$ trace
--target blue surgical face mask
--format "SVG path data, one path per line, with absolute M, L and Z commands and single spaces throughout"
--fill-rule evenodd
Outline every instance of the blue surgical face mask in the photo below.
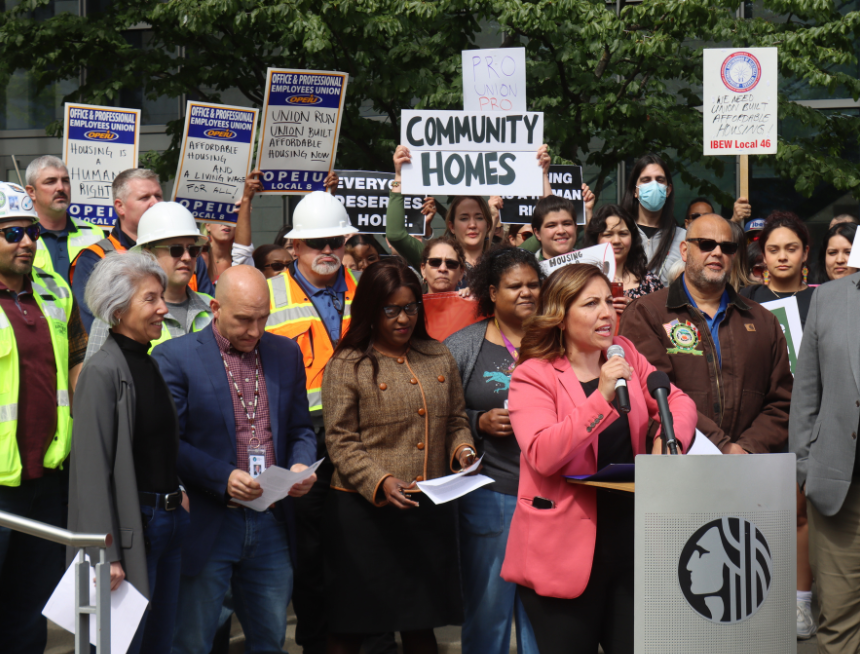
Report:
M 647 210 L 653 212 L 660 211 L 666 203 L 667 195 L 667 186 L 655 181 L 638 186 L 639 192 L 639 200 L 641 205 Z

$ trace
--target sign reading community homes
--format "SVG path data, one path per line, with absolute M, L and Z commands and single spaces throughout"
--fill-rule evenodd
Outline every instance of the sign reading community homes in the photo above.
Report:
M 576 250 L 541 262 L 540 265 L 545 275 L 549 276 L 559 268 L 577 263 L 588 263 L 598 266 L 604 273 L 610 281 L 614 280 L 616 267 L 614 251 L 610 243 L 605 243 L 580 250 Z
M 585 205 L 582 193 L 582 170 L 580 166 L 557 165 L 551 165 L 549 171 L 549 179 L 553 194 L 572 201 L 576 210 L 575 221 L 577 225 L 585 225 Z M 543 194 L 536 196 L 502 196 L 503 204 L 500 214 L 501 222 L 505 224 L 519 224 L 530 223 L 535 206 Z
M 336 171 L 339 177 L 339 184 L 336 194 L 337 199 L 343 204 L 350 218 L 352 226 L 364 233 L 384 234 L 386 229 L 389 195 L 394 177 L 394 173 L 386 173 L 346 170 Z M 422 198 L 415 196 L 403 196 L 405 211 L 405 220 L 407 231 L 411 234 L 424 235 L 424 218 L 420 211 L 423 203 Z
M 183 142 L 173 192 L 173 200 L 182 204 L 199 220 L 234 225 L 237 217 L 235 203 L 241 198 L 245 180 L 251 162 L 258 110 L 241 107 L 188 101 L 187 106 Z
M 422 195 L 437 194 L 464 195 L 540 195 L 542 188 L 542 170 L 538 165 L 537 152 L 543 142 L 543 112 L 504 113 L 419 110 L 406 110 L 401 113 L 401 143 L 410 149 L 412 162 L 402 167 L 402 183 L 404 193 Z
M 465 111 L 481 111 L 526 112 L 526 79 L 525 48 L 508 48 L 462 51 L 463 93 Z
M 64 126 L 63 159 L 68 169 L 71 182 L 71 204 L 69 208 L 69 215 L 99 225 L 112 226 L 116 220 L 113 204 L 112 182 L 119 173 L 130 168 L 137 168 L 140 119 L 140 110 L 70 103 L 64 105 Z
M 747 49 L 704 49 L 703 110 L 704 155 L 776 154 L 777 150 L 777 115 L 778 91 L 777 48 L 751 48 Z
M 267 74 L 266 91 L 258 152 L 258 167 L 262 172 L 263 194 L 297 194 L 325 190 L 324 181 L 334 166 L 348 78 L 348 74 L 339 72 L 269 68 Z

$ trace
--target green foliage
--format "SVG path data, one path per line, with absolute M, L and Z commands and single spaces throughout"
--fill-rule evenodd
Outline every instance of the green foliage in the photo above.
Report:
M 855 49 L 860 35 L 860 12 L 841 12 L 833 0 L 765 0 L 764 7 L 782 22 L 736 18 L 739 0 L 649 0 L 623 8 L 620 18 L 601 0 L 146 0 L 114 3 L 104 14 L 81 17 L 65 14 L 39 21 L 38 12 L 47 0 L 26 0 L 0 17 L 0 86 L 19 68 L 31 72 L 43 87 L 65 79 L 84 79 L 69 100 L 116 105 L 121 89 L 142 88 L 148 99 L 185 97 L 218 102 L 228 89 L 238 89 L 254 107 L 262 104 L 267 66 L 347 71 L 350 77 L 337 163 L 340 167 L 390 170 L 392 151 L 399 138 L 399 111 L 412 106 L 453 110 L 462 107 L 461 50 L 474 48 L 477 34 L 492 28 L 503 45 L 527 48 L 529 108 L 546 112 L 546 139 L 556 160 L 586 164 L 599 171 L 593 186 L 598 193 L 619 164 L 652 150 L 668 157 L 684 182 L 726 204 L 730 193 L 688 171 L 693 163 L 722 175 L 723 160 L 702 154 L 701 78 L 703 45 L 778 47 L 782 88 L 800 84 L 857 99 L 860 95 Z M 807 196 L 822 182 L 860 194 L 860 165 L 844 155 L 858 140 L 858 118 L 802 107 L 780 96 L 779 118 L 802 126 L 802 136 L 780 137 L 778 154 L 765 162 Z M 182 120 L 168 124 L 173 146 L 164 153 L 148 153 L 145 161 L 167 179 L 175 172 Z M 152 27 L 145 48 L 134 47 L 126 37 L 128 28 L 143 23 Z

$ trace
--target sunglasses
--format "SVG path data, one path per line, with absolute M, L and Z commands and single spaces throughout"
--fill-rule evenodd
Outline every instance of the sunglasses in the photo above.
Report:
M 153 249 L 167 249 L 171 257 L 178 259 L 182 257 L 187 250 L 190 257 L 194 258 L 198 257 L 203 249 L 203 246 L 195 245 L 188 246 L 176 244 L 177 245 L 159 245 L 153 246 Z
M 37 223 L 26 227 L 14 226 L 0 229 L 0 233 L 2 233 L 8 243 L 17 243 L 21 241 L 25 232 L 32 242 L 40 239 L 41 230 L 39 224 Z
M 426 260 L 426 264 L 435 269 L 441 267 L 443 260 L 448 270 L 458 270 L 461 264 L 459 260 L 438 258 L 430 258 Z
M 336 236 L 336 237 L 304 239 L 309 248 L 316 250 L 323 250 L 327 245 L 333 250 L 337 249 L 343 246 L 345 242 L 345 236 Z
M 404 306 L 396 305 L 387 305 L 383 307 L 383 311 L 386 317 L 390 319 L 396 318 L 400 315 L 401 311 L 405 312 L 407 316 L 415 316 L 418 312 L 420 304 L 418 301 L 413 303 L 410 303 Z
M 287 268 L 289 264 L 282 262 L 273 262 L 268 264 L 263 265 L 263 268 L 270 268 L 276 272 L 280 272 Z
M 719 245 L 723 254 L 732 255 L 736 254 L 738 250 L 738 244 L 733 241 L 717 241 L 713 239 L 697 238 L 688 238 L 687 241 L 696 243 L 699 249 L 703 252 L 711 252 Z
M 695 220 L 705 214 L 701 213 L 693 213 L 689 215 L 689 220 Z

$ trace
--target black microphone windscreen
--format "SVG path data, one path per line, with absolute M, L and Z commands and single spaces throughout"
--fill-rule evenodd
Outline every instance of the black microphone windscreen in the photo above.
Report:
M 654 395 L 657 389 L 663 389 L 670 390 L 670 380 L 667 374 L 662 371 L 656 370 L 650 374 L 647 379 L 647 383 L 649 394 Z

